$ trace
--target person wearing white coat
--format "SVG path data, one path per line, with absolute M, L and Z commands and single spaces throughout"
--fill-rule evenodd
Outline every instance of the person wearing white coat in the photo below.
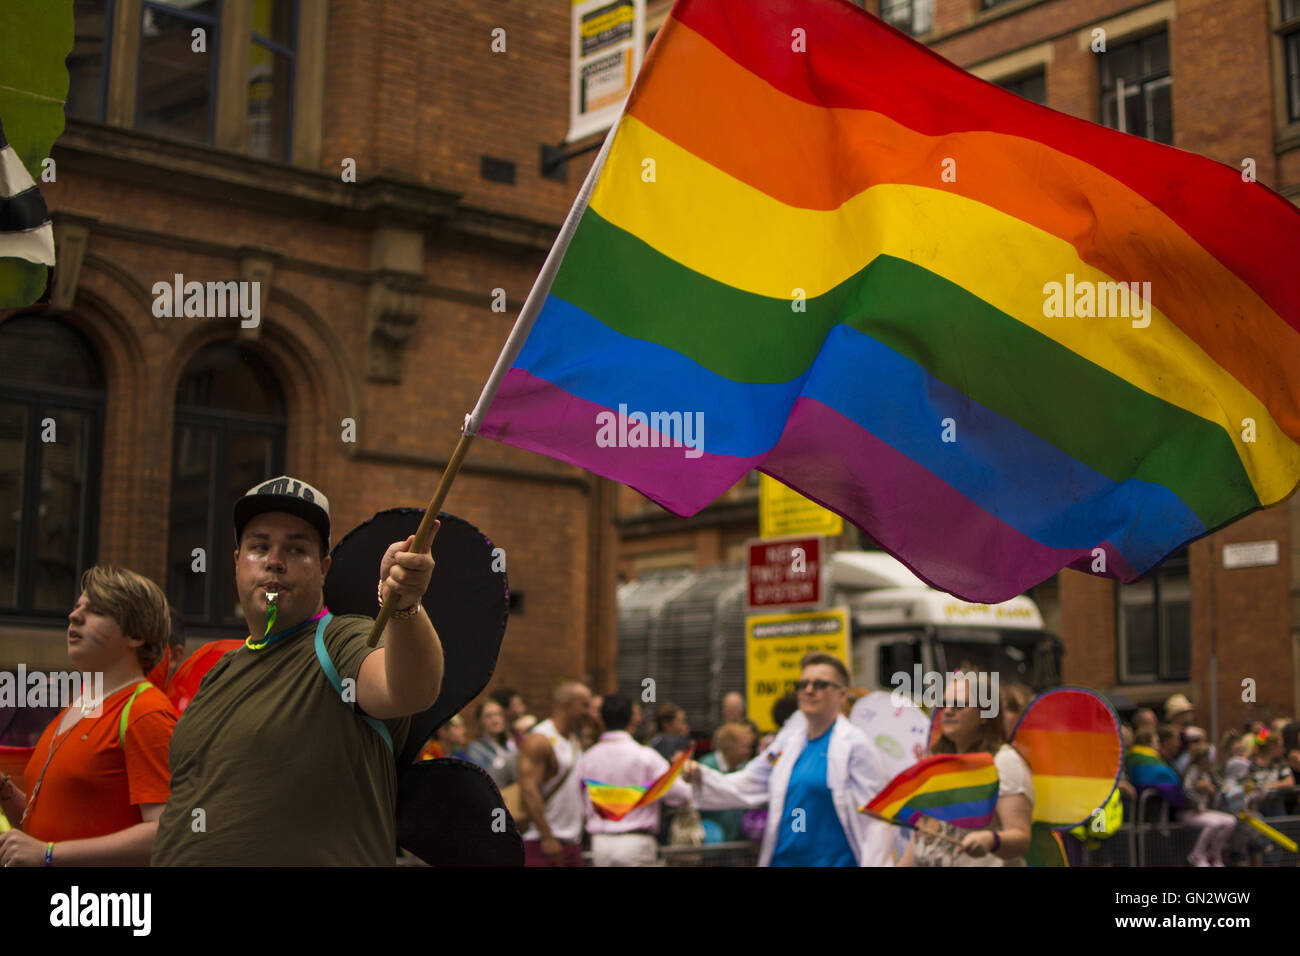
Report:
M 768 815 L 758 865 L 893 866 L 892 827 L 858 811 L 889 782 L 882 761 L 867 737 L 840 714 L 849 679 L 843 664 L 828 654 L 812 653 L 801 660 L 801 678 L 797 686 L 800 708 L 787 722 L 770 745 L 742 769 L 727 775 L 691 762 L 682 775 L 694 785 L 693 804 L 699 810 L 768 807 Z

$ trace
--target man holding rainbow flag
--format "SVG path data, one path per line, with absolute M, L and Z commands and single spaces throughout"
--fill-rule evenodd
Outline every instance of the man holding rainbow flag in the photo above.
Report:
M 693 803 L 700 809 L 769 808 L 759 861 L 759 866 L 892 866 L 890 824 L 857 811 L 883 787 L 888 779 L 881 758 L 866 735 L 841 714 L 850 679 L 843 662 L 828 654 L 815 651 L 802 658 L 800 680 L 795 684 L 800 707 L 765 750 L 742 769 L 727 775 L 695 763 L 688 763 L 682 777 L 697 785 Z
M 670 764 L 654 749 L 637 743 L 632 736 L 641 718 L 639 704 L 620 693 L 606 696 L 601 706 L 601 718 L 607 728 L 595 745 L 580 757 L 577 770 L 586 790 L 586 828 L 591 837 L 593 859 L 595 866 L 651 866 L 657 863 L 657 836 L 660 825 L 659 799 L 670 805 L 689 802 L 690 789 L 676 777 L 691 751 L 683 751 Z

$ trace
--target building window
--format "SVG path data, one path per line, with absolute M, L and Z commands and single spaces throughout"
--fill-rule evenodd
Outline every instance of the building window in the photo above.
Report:
M 250 50 L 247 106 L 251 154 L 287 163 L 291 157 L 298 4 L 297 0 L 253 0 L 253 31 Z
M 220 0 L 146 0 L 142 5 L 140 47 L 137 81 L 136 129 L 202 143 L 212 143 L 219 42 Z
M 76 0 L 74 7 L 74 45 L 66 60 L 69 76 L 69 88 L 65 107 L 68 118 L 99 121 L 104 119 L 108 71 L 108 53 L 113 12 L 113 0 Z
M 245 628 L 235 589 L 230 558 L 234 545 L 232 518 L 233 502 L 256 483 L 284 472 L 285 427 L 284 403 L 273 374 L 250 348 L 222 342 L 199 351 L 186 368 L 177 387 L 169 532 L 167 594 L 188 624 L 236 630 Z M 205 549 L 205 572 L 194 571 L 195 548 Z
M 880 0 L 881 18 L 894 27 L 913 36 L 921 36 L 930 32 L 933 18 L 933 0 Z
M 1143 682 L 1185 680 L 1191 675 L 1190 591 L 1187 552 L 1183 549 L 1140 580 L 1129 585 L 1118 585 L 1117 604 L 1118 612 L 1119 682 Z
M 1101 55 L 1101 120 L 1103 125 L 1172 146 L 1172 96 L 1167 32 L 1162 32 L 1111 47 Z
M 77 599 L 82 572 L 95 562 L 104 401 L 104 376 L 93 348 L 79 333 L 63 322 L 37 315 L 21 315 L 0 324 L 0 610 L 11 615 L 65 617 Z
M 1041 105 L 1046 105 L 1046 81 L 1044 68 L 1012 79 L 997 81 L 996 85 L 1008 91 Z
M 1282 22 L 1280 32 L 1284 48 L 1285 66 L 1285 82 L 1287 94 L 1287 117 L 1289 122 L 1300 122 L 1300 0 L 1282 0 L 1280 9 Z

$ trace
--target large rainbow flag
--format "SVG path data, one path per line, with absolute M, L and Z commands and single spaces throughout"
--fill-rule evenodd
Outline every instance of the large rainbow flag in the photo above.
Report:
M 671 787 L 685 763 L 694 752 L 693 744 L 689 749 L 678 754 L 664 773 L 654 781 L 645 785 L 615 785 L 587 779 L 582 780 L 596 814 L 604 818 L 617 821 L 636 809 L 649 805 L 664 795 Z
M 855 522 L 926 581 L 970 601 L 1003 601 L 1069 566 L 1130 581 L 1187 542 L 1287 496 L 1300 480 L 1300 291 L 1292 273 L 1300 248 L 1300 211 L 1240 170 L 1040 107 L 972 76 L 845 0 L 679 0 L 655 39 L 563 259 L 533 326 L 482 418 L 481 433 L 629 484 L 677 515 L 692 515 L 757 468 Z
M 975 829 L 987 826 L 994 819 L 999 788 L 999 780 L 992 755 L 985 753 L 938 755 L 925 758 L 899 774 L 860 810 L 909 826 L 914 825 L 917 817 L 923 815 L 963 828 Z

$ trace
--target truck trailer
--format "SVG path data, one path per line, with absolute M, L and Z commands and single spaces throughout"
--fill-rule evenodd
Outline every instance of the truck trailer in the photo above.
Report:
M 892 690 L 900 684 L 895 674 L 941 673 L 973 667 L 999 673 L 1001 683 L 1024 682 L 1036 692 L 1061 684 L 1062 645 L 1058 637 L 1046 631 L 1038 606 L 1024 595 L 998 604 L 972 604 L 927 586 L 896 558 L 879 551 L 840 551 L 825 559 L 820 570 L 824 600 L 817 608 L 847 606 L 851 628 L 850 669 L 856 691 Z M 726 564 L 704 569 L 657 572 L 619 586 L 618 690 L 639 700 L 671 701 L 683 707 L 694 732 L 710 734 L 719 722 L 722 697 L 733 691 L 746 695 L 746 580 L 744 564 Z

